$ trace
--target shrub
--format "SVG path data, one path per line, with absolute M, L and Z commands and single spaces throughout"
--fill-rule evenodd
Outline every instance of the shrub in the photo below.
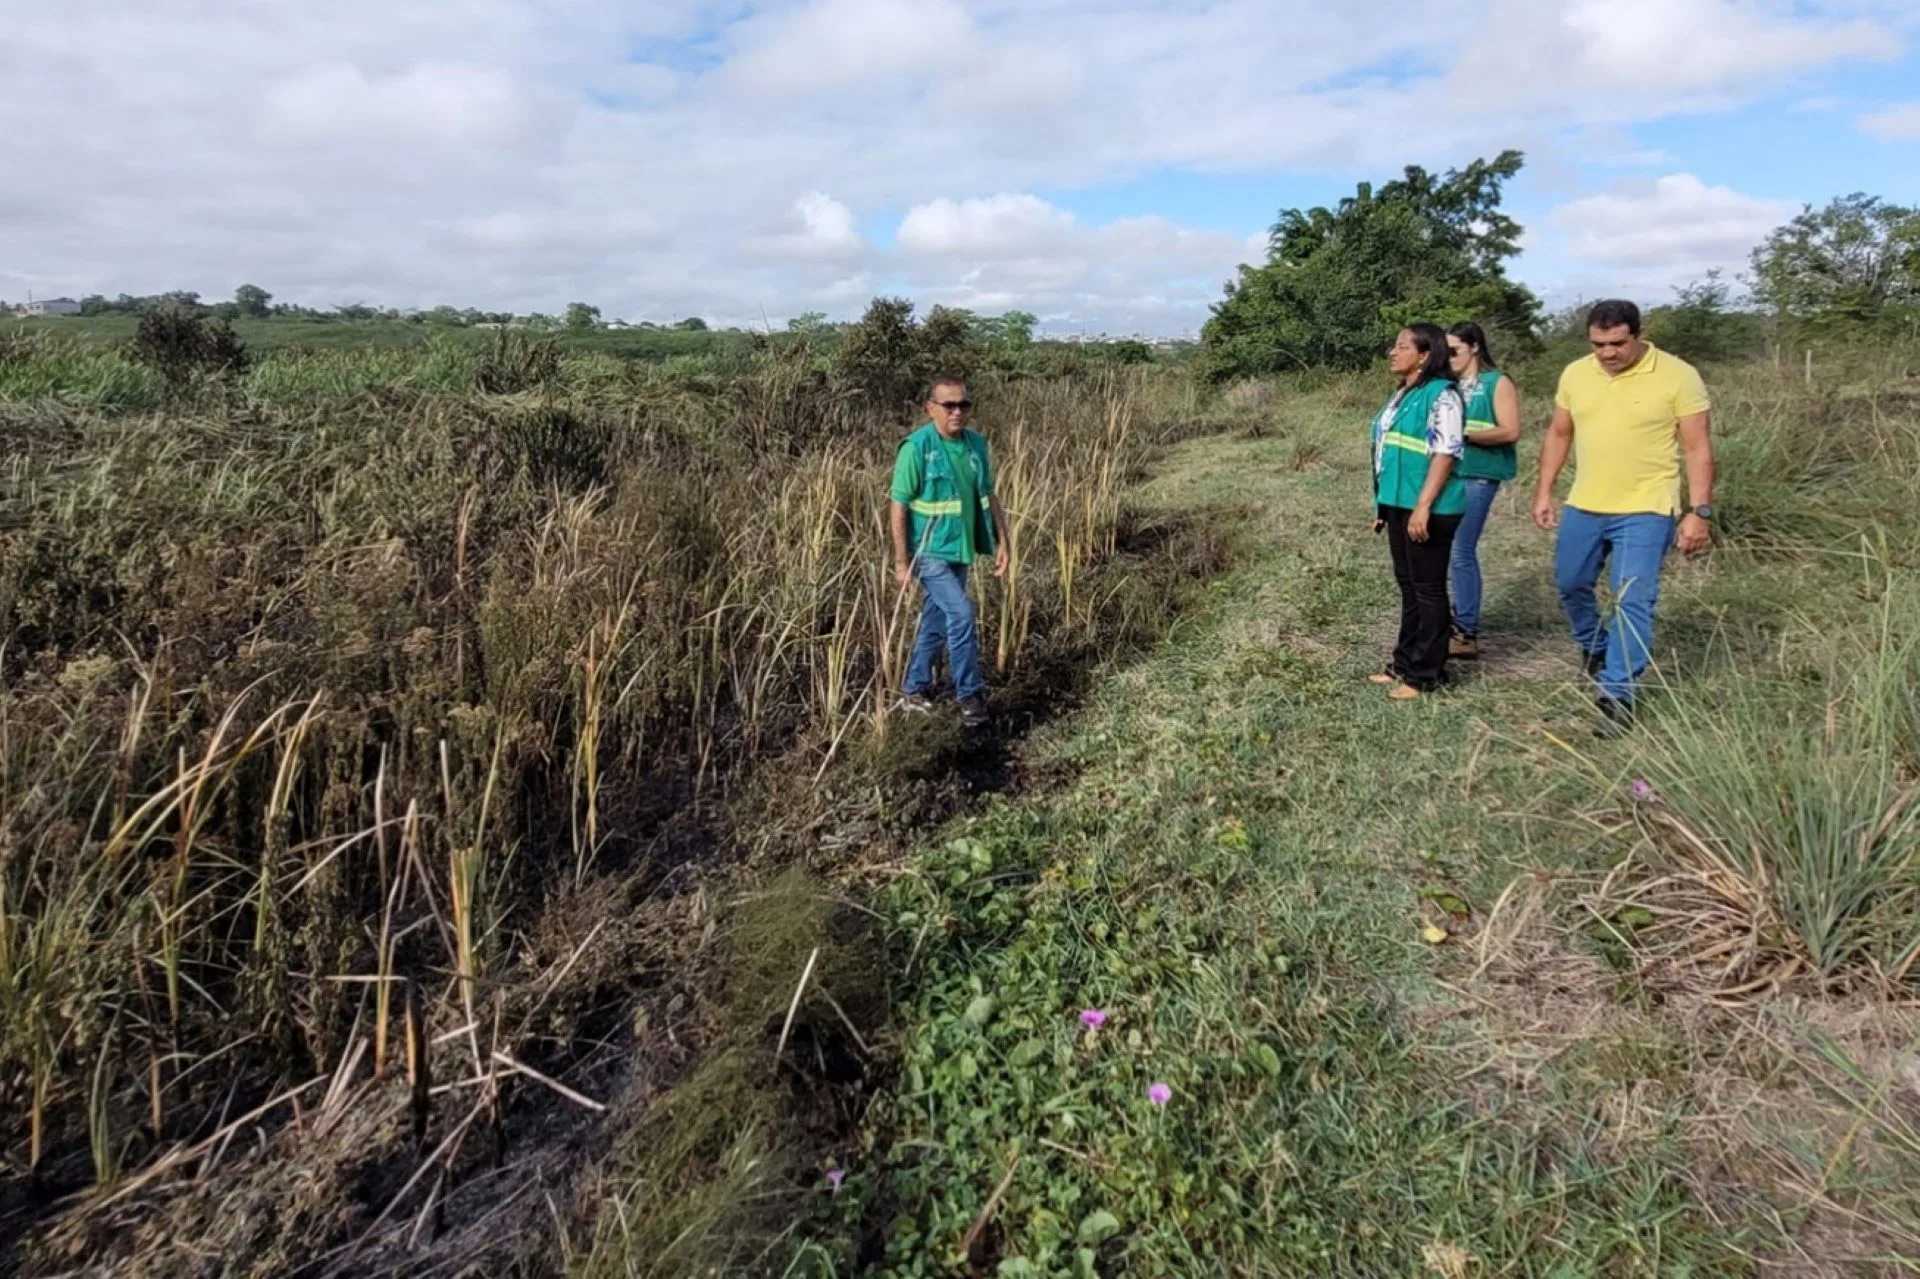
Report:
M 493 342 L 481 353 L 474 370 L 474 383 L 480 391 L 490 394 L 511 394 L 548 386 L 556 380 L 560 372 L 560 347 L 554 340 L 532 338 L 502 329 L 496 332 Z
M 848 328 L 832 369 L 835 388 L 871 411 L 892 419 L 916 413 L 932 378 L 938 376 L 967 377 L 983 369 L 975 321 L 967 312 L 935 306 L 923 323 L 915 322 L 912 303 L 896 298 L 876 298 L 860 321 Z
M 156 307 L 143 314 L 131 346 L 132 358 L 158 372 L 171 392 L 181 391 L 201 375 L 230 376 L 245 373 L 248 361 L 245 345 L 226 320 L 209 321 L 204 314 L 184 306 Z

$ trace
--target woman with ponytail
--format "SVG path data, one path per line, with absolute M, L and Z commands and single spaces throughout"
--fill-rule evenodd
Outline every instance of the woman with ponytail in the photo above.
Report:
M 1501 485 L 1515 477 L 1517 468 L 1515 443 L 1520 434 L 1520 407 L 1516 386 L 1497 367 L 1482 328 L 1473 322 L 1455 324 L 1447 334 L 1451 368 L 1465 404 L 1465 448 L 1456 470 L 1464 485 L 1466 507 L 1451 549 L 1450 580 L 1452 627 L 1449 649 L 1451 658 L 1477 659 L 1484 585 L 1477 550 L 1493 503 Z

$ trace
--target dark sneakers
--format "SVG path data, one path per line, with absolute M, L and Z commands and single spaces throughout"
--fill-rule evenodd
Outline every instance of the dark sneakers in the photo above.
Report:
M 1598 679 L 1604 669 L 1607 654 L 1603 650 L 1596 652 L 1582 652 L 1582 658 L 1583 668 L 1588 678 Z
M 1600 719 L 1594 730 L 1594 735 L 1602 739 L 1612 739 L 1622 736 L 1632 728 L 1634 717 L 1633 703 L 1602 695 L 1596 699 Z
M 959 706 L 962 722 L 966 727 L 977 727 L 989 724 L 991 717 L 984 694 L 976 694 L 960 701 Z M 932 713 L 938 709 L 937 704 L 923 693 L 903 693 L 895 704 L 895 710 L 904 714 L 922 715 Z

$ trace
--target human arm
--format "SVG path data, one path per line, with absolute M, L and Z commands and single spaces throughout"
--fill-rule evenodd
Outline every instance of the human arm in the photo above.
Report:
M 1003 511 L 997 495 L 990 493 L 988 499 L 995 537 L 994 576 L 1004 577 L 1010 565 L 1010 539 Z
M 1426 542 L 1429 535 L 1429 520 L 1433 503 L 1437 500 L 1451 475 L 1457 459 L 1451 455 L 1436 452 L 1430 458 L 1427 473 L 1415 509 L 1409 516 L 1407 523 L 1407 537 L 1416 542 Z
M 896 581 L 904 591 L 912 580 L 909 505 L 917 495 L 921 481 L 921 459 L 909 440 L 898 452 L 890 489 L 889 525 Z
M 897 499 L 890 502 L 890 527 L 893 552 L 895 581 L 903 591 L 910 585 L 912 578 L 908 507 Z
M 1417 543 L 1428 540 L 1428 526 L 1433 504 L 1437 501 L 1464 451 L 1464 405 L 1457 393 L 1447 389 L 1435 400 L 1428 419 L 1428 442 L 1429 464 L 1416 505 L 1408 520 L 1407 529 L 1409 538 Z
M 1556 409 L 1543 442 L 1532 509 L 1533 522 L 1543 530 L 1550 530 L 1558 524 L 1558 517 L 1553 501 L 1554 485 L 1569 456 L 1574 436 L 1575 426 L 1572 414 L 1563 404 Z
M 1467 444 L 1479 447 L 1496 447 L 1516 443 L 1521 433 L 1521 418 L 1518 392 L 1512 379 L 1502 376 L 1493 393 L 1494 412 L 1496 425 L 1492 428 L 1469 433 L 1466 437 Z
M 1677 424 L 1683 456 L 1689 495 L 1689 510 L 1681 519 L 1677 532 L 1677 544 L 1683 553 L 1692 554 L 1706 548 L 1711 539 L 1711 527 L 1708 521 L 1693 513 L 1692 508 L 1712 505 L 1715 480 L 1715 465 L 1711 442 L 1709 410 L 1679 418 Z

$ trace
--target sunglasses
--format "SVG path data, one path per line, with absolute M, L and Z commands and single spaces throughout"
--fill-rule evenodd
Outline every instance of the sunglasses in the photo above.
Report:
M 949 413 L 971 411 L 974 403 L 969 399 L 963 399 L 958 401 L 934 401 L 935 406 Z

